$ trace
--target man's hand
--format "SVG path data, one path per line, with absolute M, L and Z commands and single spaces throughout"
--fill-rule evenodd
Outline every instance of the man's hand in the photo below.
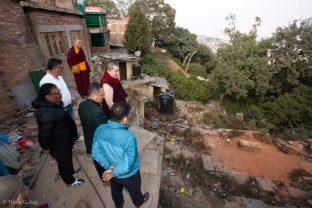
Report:
M 102 178 L 103 181 L 106 182 L 110 181 L 112 177 L 113 179 L 114 175 L 112 174 L 112 170 L 110 169 L 108 170 L 107 170 L 103 173 Z

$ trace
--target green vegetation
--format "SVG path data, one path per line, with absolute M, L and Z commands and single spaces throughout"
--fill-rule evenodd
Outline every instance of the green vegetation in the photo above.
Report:
M 154 76 L 159 75 L 160 71 L 164 71 L 165 69 L 162 70 L 160 69 L 165 67 L 165 65 L 158 62 L 150 55 L 145 55 L 141 61 L 142 68 L 142 72 L 151 76 Z
M 133 53 L 136 51 L 141 51 L 143 55 L 149 53 L 151 48 L 152 42 L 152 38 L 151 34 L 149 21 L 145 16 L 141 9 L 140 5 L 136 3 L 134 4 L 133 4 L 130 11 L 129 10 L 130 14 L 131 17 L 127 25 L 127 29 L 125 32 L 124 38 L 125 40 L 124 44 L 129 53 Z
M 195 79 L 190 78 L 186 78 L 183 74 L 179 73 L 174 73 L 173 75 L 169 77 L 168 81 L 174 86 L 175 90 L 175 95 L 179 98 L 186 100 L 197 100 L 199 101 L 206 102 L 211 98 L 211 94 L 206 83 Z
M 230 38 L 230 44 L 223 47 L 218 50 L 217 59 L 218 62 L 216 67 L 211 72 L 210 77 L 216 89 L 218 89 L 221 93 L 220 101 L 222 102 L 223 96 L 228 95 L 234 95 L 237 99 L 241 98 L 245 98 L 251 95 L 263 97 L 269 88 L 269 82 L 271 75 L 266 53 L 266 49 L 270 47 L 270 41 L 265 41 L 257 42 L 257 28 L 261 22 L 257 17 L 255 25 L 249 34 L 241 33 L 235 29 L 235 16 L 230 16 L 228 20 L 232 21 L 230 27 L 225 30 Z
M 196 100 L 204 102 L 207 102 L 211 97 L 209 86 L 204 82 L 196 79 L 190 78 L 186 78 L 183 74 L 179 73 L 174 73 L 169 70 L 165 65 L 157 61 L 150 55 L 146 55 L 141 62 L 142 66 L 142 72 L 152 76 L 160 76 L 166 78 L 172 86 L 175 92 L 175 96 L 181 99 L 186 100 Z
M 189 70 L 188 72 L 192 75 L 196 77 L 197 76 L 204 77 L 202 78 L 207 78 L 209 74 L 208 74 L 206 69 L 203 65 L 195 63 L 193 63 L 189 65 Z
M 166 44 L 172 41 L 173 35 L 172 36 L 175 26 L 175 9 L 173 9 L 167 2 L 166 4 L 164 0 L 137 0 L 141 7 L 143 12 L 150 22 L 150 25 L 152 36 L 155 42 L 155 46 L 160 47 L 164 46 L 164 44 Z
M 277 28 L 272 38 L 259 40 L 257 36 L 258 29 L 261 25 L 261 19 L 257 17 L 248 34 L 237 31 L 235 15 L 231 15 L 227 17 L 229 24 L 225 31 L 231 41 L 219 48 L 217 54 L 213 54 L 208 47 L 197 42 L 196 35 L 184 28 L 176 27 L 174 22 L 175 10 L 162 0 L 137 0 L 129 10 L 131 18 L 128 24 L 125 36 L 125 45 L 130 53 L 140 49 L 144 56 L 141 62 L 143 72 L 152 76 L 160 76 L 166 78 L 170 84 L 172 90 L 178 98 L 186 100 L 195 100 L 206 102 L 213 97 L 219 97 L 220 102 L 226 110 L 228 114 L 204 114 L 204 122 L 215 127 L 258 129 L 284 135 L 288 137 L 312 137 L 312 127 L 311 92 L 312 86 L 312 50 L 311 46 L 312 18 L 293 22 L 287 27 Z M 161 62 L 162 56 L 173 60 L 192 76 L 188 78 L 179 72 L 174 73 Z M 153 54 L 149 53 L 151 45 L 152 35 L 155 41 L 155 45 L 167 49 L 169 53 L 165 54 L 157 53 Z M 239 112 L 244 112 L 244 122 L 235 125 L 236 120 L 234 114 Z M 196 80 L 197 75 L 206 78 L 208 82 Z
M 274 100 L 267 102 L 262 105 L 264 112 L 265 116 L 272 125 L 272 130 L 277 132 L 284 133 L 285 136 L 290 137 L 300 136 L 303 137 L 312 137 L 312 98 L 311 96 L 312 92 L 312 88 L 302 85 L 297 87 L 290 93 L 286 93 L 280 96 Z
M 231 97 L 226 97 L 224 100 L 223 105 L 225 109 L 228 113 L 237 113 L 242 112 L 247 108 L 250 106 L 254 105 L 258 105 L 257 99 L 249 97 L 244 99 L 237 100 Z

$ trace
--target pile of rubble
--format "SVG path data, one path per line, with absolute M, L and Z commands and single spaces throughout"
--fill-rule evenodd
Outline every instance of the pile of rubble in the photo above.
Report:
M 0 127 L 0 131 L 2 136 L 2 140 L 0 142 L 0 159 L 8 172 L 8 173 L 16 175 L 23 179 L 24 184 L 27 186 L 31 186 L 34 180 L 34 176 L 38 165 L 40 163 L 42 152 L 40 149 L 37 139 L 38 128 L 35 117 L 35 110 L 31 108 L 22 110 L 16 113 L 14 117 L 5 120 L 1 122 Z

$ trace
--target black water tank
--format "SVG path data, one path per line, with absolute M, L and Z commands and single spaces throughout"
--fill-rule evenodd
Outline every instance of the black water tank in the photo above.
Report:
M 141 76 L 141 66 L 138 64 L 136 63 L 132 65 L 132 76 L 134 76 L 138 78 L 142 77 Z
M 174 95 L 171 93 L 167 93 L 167 92 L 165 93 L 160 93 L 159 96 L 159 111 L 160 113 L 169 114 L 173 113 L 174 99 Z

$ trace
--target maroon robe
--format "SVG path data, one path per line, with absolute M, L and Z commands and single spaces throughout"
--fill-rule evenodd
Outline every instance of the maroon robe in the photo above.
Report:
M 75 52 L 75 51 L 74 47 L 73 47 L 69 49 L 67 55 L 67 62 L 70 68 L 75 65 L 84 61 L 85 61 L 86 67 L 87 69 L 84 71 L 80 71 L 80 73 L 78 74 L 74 74 L 75 80 L 77 87 L 78 92 L 81 96 L 86 95 L 88 95 L 88 90 L 90 82 L 90 77 L 89 72 L 90 74 L 90 68 L 88 63 L 86 59 L 85 53 L 84 53 L 83 49 L 80 49 L 77 55 Z
M 105 83 L 112 87 L 113 89 L 113 101 L 114 103 L 120 101 L 126 101 L 127 94 L 121 84 L 119 80 L 112 77 L 105 71 L 105 72 L 101 81 L 101 87 Z M 102 106 L 103 110 L 107 116 L 109 119 L 110 117 L 110 110 L 107 104 L 106 103 L 105 99 L 103 99 Z

